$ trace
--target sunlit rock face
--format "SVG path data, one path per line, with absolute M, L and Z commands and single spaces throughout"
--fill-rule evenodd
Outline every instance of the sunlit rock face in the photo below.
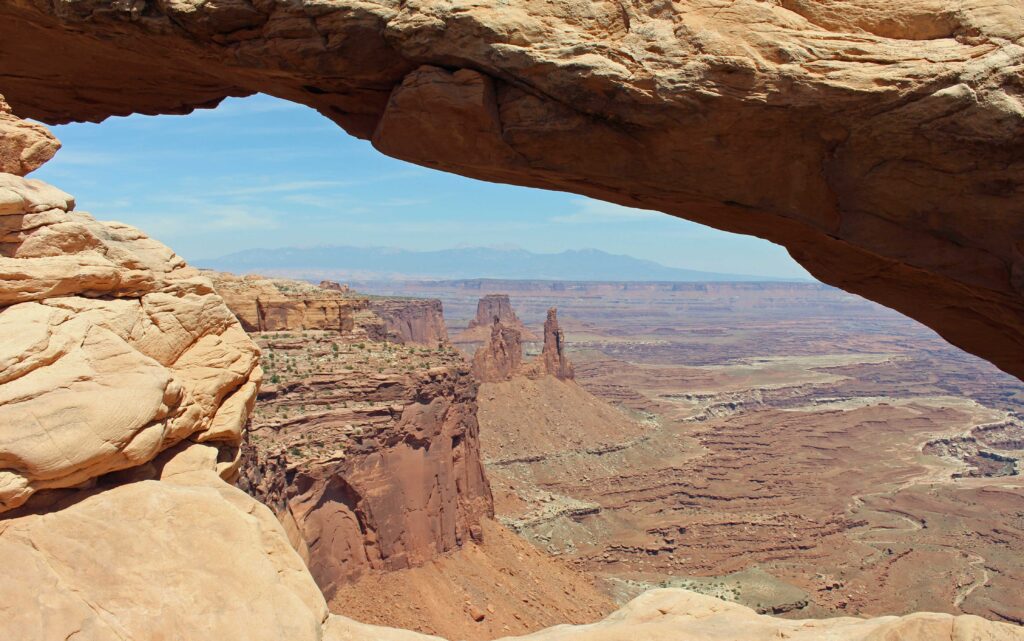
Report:
M 236 451 L 261 376 L 256 349 L 206 280 L 166 247 L 132 227 L 118 223 L 103 223 L 73 209 L 73 198 L 41 182 L 0 173 L 0 361 L 0 511 L 16 507 L 40 489 L 77 487 L 109 472 L 142 465 L 179 441 L 218 442 Z M 233 473 L 231 454 L 219 465 L 225 477 Z
M 370 139 L 382 152 L 425 165 L 489 180 L 571 191 L 632 206 L 649 208 L 780 243 L 817 278 L 898 309 L 936 329 L 950 341 L 1018 375 L 1024 374 L 1024 274 L 1021 147 L 1024 143 L 1022 84 L 1024 6 L 980 0 L 842 0 L 563 2 L 512 0 L 501 3 L 353 0 L 113 2 L 105 0 L 10 1 L 0 6 L 0 84 L 18 112 L 50 122 L 101 119 L 112 114 L 186 112 L 229 96 L 263 92 L 312 106 L 356 136 Z
M 33 171 L 52 158 L 60 147 L 59 141 L 43 126 L 25 121 L 13 115 L 3 96 L 0 94 L 0 173 L 5 173 L 22 176 Z

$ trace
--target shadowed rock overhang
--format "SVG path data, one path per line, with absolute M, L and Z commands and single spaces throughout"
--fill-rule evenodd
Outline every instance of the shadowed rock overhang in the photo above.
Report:
M 9 0 L 0 6 L 0 88 L 18 115 L 55 123 L 137 113 L 181 113 L 259 91 L 310 106 L 393 157 L 485 180 L 562 190 L 666 213 L 780 243 L 818 279 L 888 305 L 932 327 L 948 340 L 1018 376 L 1024 375 L 1024 102 L 1024 6 L 975 0 L 794 0 L 576 1 L 504 0 L 497 2 L 398 0 Z

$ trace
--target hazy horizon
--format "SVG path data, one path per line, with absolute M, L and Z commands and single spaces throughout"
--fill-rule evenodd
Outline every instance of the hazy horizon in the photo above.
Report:
M 290 277 L 314 281 L 325 279 L 362 281 L 371 280 L 467 280 L 484 279 L 509 280 L 671 282 L 753 282 L 816 282 L 807 278 L 785 278 L 727 272 L 712 272 L 665 266 L 655 261 L 645 260 L 625 254 L 613 254 L 592 248 L 554 252 L 533 252 L 517 247 L 463 247 L 440 250 L 412 250 L 381 246 L 368 247 L 356 246 L 318 245 L 317 246 L 276 249 L 258 248 L 243 250 L 216 257 L 193 261 L 196 266 L 234 273 Z

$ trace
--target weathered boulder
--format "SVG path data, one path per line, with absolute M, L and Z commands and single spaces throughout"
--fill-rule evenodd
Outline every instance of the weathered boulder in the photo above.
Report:
M 23 176 L 33 171 L 52 158 L 60 148 L 60 143 L 45 126 L 25 121 L 13 115 L 2 94 L 0 94 L 0 173 L 7 173 L 19 176 Z
M 70 494 L 44 513 L 22 515 L 0 522 L 0 552 L 5 560 L 5 579 L 0 585 L 0 597 L 5 614 L 0 620 L 0 638 L 47 641 L 55 639 L 186 639 L 318 640 L 327 611 L 325 601 L 269 509 L 222 481 L 211 471 L 196 471 L 175 475 L 164 481 L 150 480 Z

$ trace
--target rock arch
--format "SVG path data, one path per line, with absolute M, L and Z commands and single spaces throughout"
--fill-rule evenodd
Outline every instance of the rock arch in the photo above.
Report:
M 1015 3 L 854 0 L 560 0 L 503 0 L 496 3 L 416 0 L 12 0 L 0 6 L 0 86 L 17 114 L 55 123 L 133 113 L 183 113 L 234 96 L 263 92 L 311 106 L 390 156 L 486 180 L 571 191 L 631 206 L 644 207 L 780 243 L 817 278 L 904 312 L 1012 374 L 1024 375 L 1024 79 L 1024 8 Z

